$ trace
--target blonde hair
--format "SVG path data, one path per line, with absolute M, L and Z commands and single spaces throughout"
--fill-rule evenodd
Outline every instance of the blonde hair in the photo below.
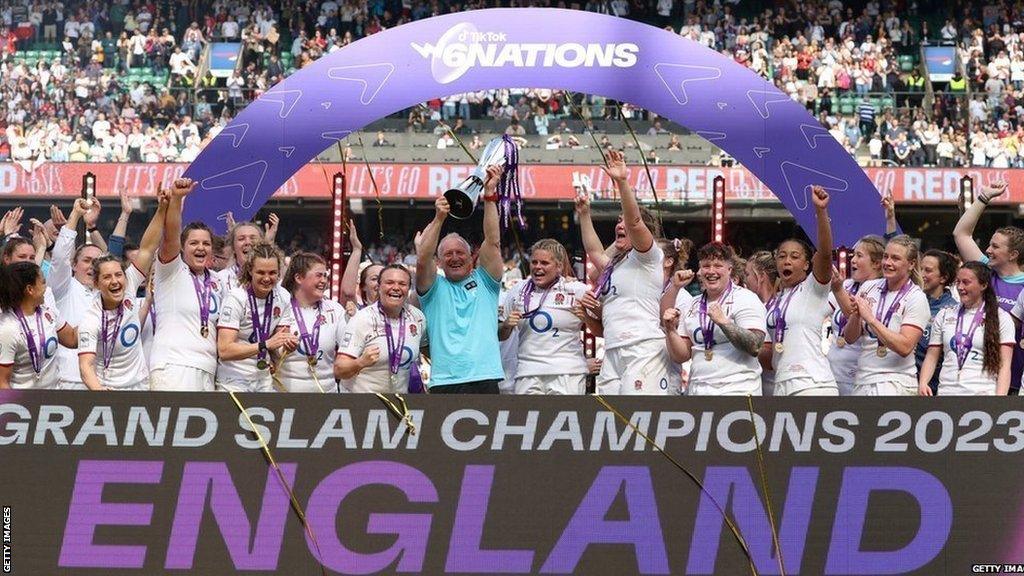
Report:
M 240 268 L 239 275 L 239 281 L 241 285 L 247 286 L 251 284 L 253 266 L 256 259 L 273 259 L 277 262 L 279 274 L 283 271 L 284 257 L 283 252 L 272 243 L 261 240 L 254 245 L 247 258 Z
M 916 240 L 908 235 L 903 234 L 893 237 L 886 246 L 893 244 L 904 247 L 907 251 L 907 259 L 912 262 L 910 270 L 910 280 L 920 287 L 923 282 L 918 266 L 920 259 L 919 247 Z
M 551 253 L 557 263 L 559 264 L 560 268 L 564 270 L 569 261 L 569 257 L 567 251 L 561 243 L 554 239 L 548 238 L 544 238 L 536 242 L 531 246 L 529 251 L 531 255 L 535 250 L 544 250 Z

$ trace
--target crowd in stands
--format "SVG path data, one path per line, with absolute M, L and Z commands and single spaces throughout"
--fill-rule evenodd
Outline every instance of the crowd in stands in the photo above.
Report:
M 505 5 L 498 2 L 402 1 L 293 1 L 266 3 L 243 0 L 150 3 L 10 0 L 0 14 L 0 96 L 5 104 L 0 127 L 0 159 L 16 160 L 29 168 L 46 161 L 190 162 L 240 108 L 295 71 L 360 38 L 408 22 L 449 12 Z M 655 24 L 722 53 L 765 77 L 815 115 L 848 150 L 864 160 L 892 165 L 1024 167 L 1024 93 L 1024 50 L 1020 9 L 1009 3 L 864 2 L 820 0 L 758 4 L 699 0 L 568 3 L 545 0 L 527 3 L 602 12 Z M 587 139 L 566 137 L 558 122 L 577 114 L 586 119 L 638 118 L 654 122 L 655 114 L 597 96 L 587 96 L 572 110 L 559 90 L 526 89 L 483 91 L 440 98 L 403 113 L 410 131 L 432 131 L 439 120 L 492 118 L 506 123 L 512 134 L 559 135 L 548 147 L 587 146 Z M 930 87 L 919 60 L 921 43 L 956 45 L 965 75 Z M 203 71 L 202 58 L 209 43 L 238 42 L 240 59 L 234 72 L 224 80 Z M 950 16 L 937 27 L 934 14 Z

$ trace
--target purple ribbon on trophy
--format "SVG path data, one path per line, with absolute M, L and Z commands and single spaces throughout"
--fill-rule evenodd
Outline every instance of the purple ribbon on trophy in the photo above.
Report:
M 522 212 L 522 197 L 518 174 L 518 146 L 510 135 L 504 135 L 493 139 L 486 146 L 473 173 L 457 186 L 446 191 L 443 196 L 449 201 L 451 216 L 458 219 L 465 219 L 471 217 L 479 197 L 483 192 L 487 168 L 492 165 L 499 165 L 504 168 L 497 188 L 499 197 L 498 208 L 503 226 L 507 229 L 514 213 L 521 229 L 525 227 L 525 219 Z

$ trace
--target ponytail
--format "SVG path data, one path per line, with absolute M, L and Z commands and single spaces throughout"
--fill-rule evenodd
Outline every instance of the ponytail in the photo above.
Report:
M 689 262 L 689 258 L 694 246 L 692 240 L 685 238 L 667 239 L 661 238 L 657 240 L 658 244 L 666 258 L 673 258 L 673 266 L 670 273 L 685 269 Z
M 989 267 L 978 262 L 968 262 L 962 267 L 972 271 L 980 284 L 985 286 L 982 295 L 982 303 L 985 315 L 984 326 L 983 351 L 983 372 L 987 373 L 992 376 L 997 376 L 1001 365 L 999 313 L 1000 309 L 994 287 L 992 283 L 992 273 Z

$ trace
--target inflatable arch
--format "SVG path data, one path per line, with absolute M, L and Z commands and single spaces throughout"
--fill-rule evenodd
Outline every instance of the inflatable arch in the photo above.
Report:
M 641 106 L 690 129 L 731 154 L 774 192 L 813 240 L 816 236 L 810 186 L 818 183 L 834 194 L 830 208 L 836 245 L 852 246 L 862 234 L 883 232 L 884 218 L 876 189 L 854 160 L 806 110 L 763 78 L 719 53 L 669 32 L 651 26 L 611 16 L 563 9 L 487 9 L 420 20 L 364 38 L 298 71 L 253 102 L 213 139 L 184 174 L 200 183 L 184 209 L 186 221 L 201 220 L 223 231 L 222 215 L 231 210 L 238 220 L 250 218 L 286 180 L 330 145 L 375 120 L 436 97 L 477 90 L 519 87 L 550 87 L 600 95 Z

